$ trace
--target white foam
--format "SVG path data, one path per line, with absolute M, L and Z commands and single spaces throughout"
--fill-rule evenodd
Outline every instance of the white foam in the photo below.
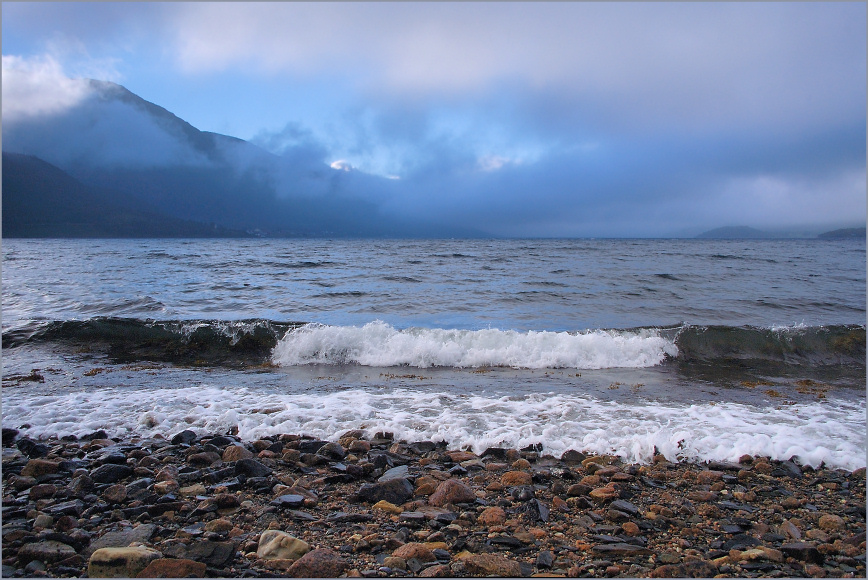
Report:
M 831 400 L 778 407 L 757 407 L 734 403 L 667 405 L 652 402 L 614 403 L 574 394 L 532 394 L 517 396 L 433 392 L 414 389 L 352 389 L 327 393 L 274 393 L 257 389 L 198 386 L 163 389 L 104 388 L 97 391 L 77 391 L 45 396 L 20 390 L 3 398 L 3 426 L 31 425 L 22 431 L 32 437 L 82 435 L 103 428 L 112 436 L 171 434 L 190 428 L 200 435 L 222 433 L 235 426 L 245 440 L 281 433 L 307 434 L 332 441 L 347 430 L 390 431 L 402 439 L 446 441 L 454 448 L 468 446 L 480 453 L 490 446 L 519 448 L 542 442 L 545 452 L 558 456 L 567 449 L 614 454 L 633 462 L 650 462 L 656 447 L 668 459 L 736 461 L 743 453 L 787 460 L 795 455 L 801 463 L 817 467 L 822 463 L 850 470 L 865 466 L 866 430 L 864 401 Z
M 435 366 L 466 368 L 471 367 L 496 366 L 533 369 L 554 368 L 596 369 L 625 367 L 636 368 L 653 366 L 661 363 L 667 355 L 675 357 L 678 351 L 674 341 L 661 337 L 656 330 L 618 331 L 597 330 L 585 333 L 535 331 L 521 332 L 495 329 L 475 330 L 457 330 L 413 328 L 398 330 L 380 320 L 358 327 L 311 324 L 287 333 L 274 349 L 273 362 L 279 365 L 330 364 L 355 364 L 380 367 L 405 366 L 424 368 Z

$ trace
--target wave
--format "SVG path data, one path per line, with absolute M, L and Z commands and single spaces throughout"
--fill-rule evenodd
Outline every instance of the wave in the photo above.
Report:
M 424 368 L 435 366 L 463 368 L 473 367 L 556 368 L 596 369 L 619 367 L 646 367 L 661 363 L 666 356 L 676 356 L 677 348 L 673 342 L 651 329 L 632 331 L 612 331 L 600 330 L 584 333 L 535 331 L 521 332 L 509 330 L 455 330 L 412 328 L 399 330 L 381 321 L 376 321 L 360 327 L 332 326 L 309 324 L 286 334 L 274 348 L 273 363 L 280 365 L 326 364 L 355 364 L 380 367 L 405 366 Z
M 122 361 L 149 360 L 204 365 L 256 365 L 268 363 L 284 366 L 315 364 L 340 365 L 476 368 L 481 367 L 606 369 L 611 368 L 644 368 L 662 364 L 747 366 L 771 363 L 792 366 L 846 366 L 865 369 L 866 335 L 865 325 L 762 327 L 684 325 L 627 329 L 602 329 L 574 332 L 416 328 L 399 329 L 378 320 L 362 326 L 330 326 L 316 323 L 282 322 L 260 319 L 230 321 L 214 320 L 163 321 L 128 318 L 99 317 L 91 319 L 37 323 L 3 332 L 3 349 L 38 343 L 58 343 L 91 349 L 104 348 L 109 356 Z
M 103 428 L 112 437 L 165 435 L 189 428 L 201 435 L 224 432 L 234 426 L 245 440 L 286 433 L 304 433 L 320 439 L 336 440 L 340 433 L 353 429 L 394 432 L 396 439 L 445 441 L 455 448 L 469 447 L 479 454 L 489 447 L 522 447 L 541 444 L 543 452 L 558 456 L 568 449 L 618 455 L 631 462 L 649 463 L 657 451 L 671 460 L 706 461 L 736 461 L 743 453 L 785 460 L 795 456 L 802 464 L 854 469 L 865 466 L 865 401 L 815 402 L 776 407 L 768 407 L 721 402 L 688 405 L 616 403 L 574 393 L 538 393 L 520 396 L 494 396 L 483 393 L 452 393 L 400 388 L 392 390 L 349 389 L 326 393 L 304 392 L 273 392 L 234 386 L 201 385 L 154 389 L 104 388 L 96 390 L 62 389 L 50 395 L 34 391 L 18 391 L 4 402 L 3 424 L 22 428 L 31 437 L 82 435 Z
M 165 321 L 110 317 L 99 317 L 81 321 L 74 320 L 39 323 L 4 332 L 1 343 L 4 349 L 37 343 L 57 343 L 85 347 L 89 350 L 96 348 L 105 348 L 109 356 L 121 361 L 149 360 L 206 365 L 242 365 L 266 363 L 278 341 L 287 331 L 304 323 L 284 323 L 258 319 L 230 321 L 215 320 Z

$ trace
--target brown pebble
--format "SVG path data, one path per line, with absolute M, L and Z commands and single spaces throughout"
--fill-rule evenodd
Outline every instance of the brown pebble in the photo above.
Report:
M 510 487 L 526 485 L 532 485 L 532 477 L 530 473 L 519 471 L 510 471 L 503 474 L 501 478 L 501 484 L 506 487 Z

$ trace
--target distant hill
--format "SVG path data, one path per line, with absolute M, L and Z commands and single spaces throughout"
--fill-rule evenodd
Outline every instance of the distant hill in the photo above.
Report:
M 866 238 L 866 227 L 856 228 L 849 228 L 839 229 L 819 234 L 817 237 L 821 239 L 855 239 L 859 238 L 864 239 Z
M 746 226 L 727 226 L 710 230 L 696 236 L 696 238 L 713 239 L 767 239 L 776 237 L 767 232 Z
M 212 225 L 176 219 L 157 213 L 138 210 L 113 202 L 108 196 L 85 185 L 58 168 L 36 157 L 9 153 L 2 153 L 2 237 L 67 237 L 71 238 L 92 237 L 230 237 L 247 236 L 243 232 Z

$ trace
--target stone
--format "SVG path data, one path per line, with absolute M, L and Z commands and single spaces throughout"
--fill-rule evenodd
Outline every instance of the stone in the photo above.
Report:
M 697 483 L 704 485 L 711 484 L 722 480 L 723 472 L 719 471 L 711 470 L 707 470 L 701 471 L 697 474 Z
M 614 509 L 631 515 L 637 515 L 639 511 L 638 507 L 627 501 L 618 499 L 612 502 L 609 506 L 610 509 Z
M 212 451 L 206 451 L 208 452 L 195 453 L 187 457 L 186 461 L 191 465 L 197 467 L 209 467 L 221 461 L 221 455 Z
M 257 552 L 257 557 L 264 560 L 285 559 L 297 560 L 305 554 L 310 551 L 310 546 L 306 542 L 280 530 L 266 530 L 260 536 Z
M 193 443 L 197 437 L 193 431 L 189 430 L 183 430 L 183 431 L 173 436 L 170 441 L 172 445 L 177 445 L 182 444 L 189 445 Z
M 186 559 L 162 558 L 151 562 L 136 576 L 139 578 L 201 578 L 205 577 L 207 567 L 204 563 Z
M 222 455 L 222 460 L 225 462 L 232 462 L 244 459 L 251 459 L 255 455 L 250 451 L 241 445 L 233 444 L 225 448 Z
M 593 499 L 599 501 L 604 501 L 616 498 L 619 496 L 619 492 L 615 488 L 611 486 L 606 486 L 604 487 L 596 488 L 590 491 L 589 496 Z
M 142 543 L 147 542 L 157 529 L 156 524 L 142 524 L 134 528 L 110 532 L 92 541 L 88 548 L 88 553 L 91 553 L 99 549 L 109 547 L 123 547 L 128 546 L 132 543 Z
M 403 558 L 392 556 L 386 556 L 382 562 L 384 566 L 393 569 L 402 570 L 402 571 L 407 569 L 407 562 Z
M 147 547 L 131 547 L 100 548 L 91 555 L 88 564 L 87 571 L 90 578 L 134 578 L 153 561 L 162 557 L 161 553 Z
M 577 483 L 572 485 L 568 487 L 566 492 L 568 497 L 579 497 L 588 495 L 592 491 L 591 487 L 586 485 Z
M 801 539 L 802 535 L 800 529 L 788 520 L 784 520 L 779 527 L 779 532 L 783 535 L 797 541 Z
M 133 470 L 130 466 L 115 464 L 104 464 L 91 472 L 89 476 L 93 482 L 100 484 L 113 484 L 133 474 Z
M 217 532 L 217 533 L 230 531 L 234 526 L 230 521 L 223 518 L 219 518 L 214 520 L 208 521 L 205 525 L 203 529 L 207 532 Z
M 450 458 L 450 460 L 455 463 L 459 463 L 470 460 L 479 458 L 476 454 L 466 451 L 452 451 L 445 454 Z
M 42 459 L 30 459 L 21 471 L 20 475 L 32 477 L 40 477 L 38 476 L 58 473 L 59 469 L 59 463 L 60 462 Z
M 272 470 L 263 464 L 252 458 L 238 460 L 235 464 L 235 471 L 236 475 L 244 474 L 249 477 L 265 477 L 272 474 Z
M 399 505 L 403 504 L 412 498 L 414 494 L 413 486 L 407 479 L 401 478 L 384 482 L 380 482 L 369 484 L 362 484 L 354 498 L 359 502 L 374 503 L 384 500 L 395 505 Z
M 315 454 L 335 460 L 341 460 L 345 458 L 347 454 L 347 450 L 339 443 L 335 442 L 330 442 L 320 447 Z
M 522 576 L 522 571 L 519 562 L 496 554 L 478 554 L 471 555 L 463 560 L 464 565 L 467 571 L 472 575 L 481 576 L 518 577 Z
M 833 531 L 843 529 L 845 522 L 841 517 L 833 514 L 825 514 L 819 518 L 818 525 L 820 529 L 824 530 Z
M 349 563 L 342 558 L 337 552 L 329 549 L 320 548 L 307 553 L 298 560 L 287 571 L 287 576 L 297 578 L 337 578 L 349 568 Z
M 305 500 L 305 496 L 294 494 L 285 494 L 276 498 L 270 502 L 273 505 L 283 508 L 291 508 L 302 507 Z
M 388 502 L 383 499 L 372 506 L 372 509 L 381 510 L 396 515 L 402 513 L 404 510 L 400 507 Z
M 529 473 L 521 471 L 510 471 L 503 474 L 501 478 L 501 484 L 505 487 L 532 485 L 532 475 Z
M 153 491 L 161 495 L 164 495 L 176 492 L 179 488 L 178 482 L 174 480 L 165 480 L 157 482 L 153 485 Z
M 409 476 L 408 466 L 402 465 L 390 469 L 386 471 L 383 475 L 379 477 L 377 481 L 382 483 L 393 479 L 406 478 Z
M 504 524 L 507 518 L 506 512 L 501 507 L 487 507 L 477 518 L 478 523 L 488 526 L 496 526 Z
M 678 564 L 670 564 L 658 567 L 651 571 L 650 576 L 656 578 L 714 578 L 718 573 L 718 567 L 712 562 L 705 560 L 689 560 Z
M 578 451 L 570 449 L 563 453 L 560 459 L 563 462 L 571 464 L 578 464 L 587 459 L 587 455 Z
M 450 504 L 470 503 L 475 502 L 476 496 L 472 489 L 456 479 L 448 479 L 439 484 L 435 492 L 429 497 L 428 502 L 431 505 L 441 507 Z
M 430 566 L 424 569 L 419 573 L 419 577 L 424 577 L 447 578 L 452 576 L 451 568 L 447 565 L 443 564 L 438 565 Z
M 801 561 L 815 564 L 822 565 L 824 561 L 824 557 L 815 546 L 804 542 L 787 543 L 779 547 L 780 551 L 785 555 Z
M 350 452 L 359 454 L 368 452 L 371 450 L 371 446 L 370 442 L 362 440 L 356 440 L 351 443 L 350 444 L 348 449 Z
M 18 558 L 21 565 L 25 565 L 29 562 L 37 560 L 47 564 L 57 562 L 76 555 L 75 549 L 68 544 L 53 540 L 46 540 L 26 544 L 18 550 Z
M 125 485 L 121 484 L 114 484 L 107 488 L 103 493 L 103 498 L 110 503 L 121 503 L 127 498 L 127 489 Z
M 38 528 L 45 529 L 53 527 L 54 523 L 54 519 L 52 516 L 45 514 L 39 514 L 35 519 L 33 523 L 34 529 Z
M 539 552 L 536 561 L 536 566 L 541 569 L 547 569 L 552 567 L 554 562 L 554 554 L 550 551 L 547 550 Z
M 406 561 L 414 558 L 424 563 L 429 562 L 433 562 L 437 560 L 431 549 L 420 543 L 407 543 L 396 549 L 392 554 L 392 556 L 404 559 Z
M 219 542 L 207 540 L 202 540 L 189 545 L 179 544 L 175 544 L 163 550 L 165 554 L 172 557 L 182 559 L 189 559 L 204 563 L 212 567 L 219 568 L 224 566 L 235 556 L 236 548 L 236 543 L 231 541 L 223 542 Z

